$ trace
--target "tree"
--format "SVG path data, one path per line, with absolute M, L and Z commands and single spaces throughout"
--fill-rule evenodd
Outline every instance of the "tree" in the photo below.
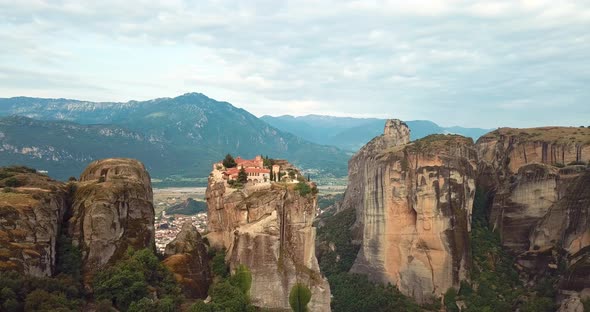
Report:
M 249 269 L 244 265 L 239 265 L 236 270 L 235 274 L 232 276 L 230 280 L 231 284 L 239 288 L 243 293 L 247 295 L 251 287 L 252 281 L 252 275 Z
M 266 157 L 263 157 L 263 165 L 265 168 L 269 168 L 269 170 L 272 166 L 272 161 L 268 156 L 264 156 Z
M 225 168 L 233 168 L 237 166 L 237 165 L 234 159 L 231 154 L 227 154 L 224 159 L 222 163 Z
M 237 181 L 243 184 L 244 184 L 248 182 L 248 176 L 244 168 L 242 167 L 239 171 Z
M 289 295 L 289 302 L 291 307 L 294 312 L 304 312 L 308 311 L 307 305 L 310 301 L 311 297 L 311 292 L 309 288 L 301 283 L 296 283 L 292 288 Z
M 217 276 L 224 278 L 228 276 L 228 270 L 227 266 L 225 262 L 225 257 L 226 253 L 225 249 L 220 249 L 222 250 L 217 250 L 213 251 L 215 252 L 211 262 L 211 270 L 214 275 Z
M 14 177 L 10 177 L 4 181 L 4 185 L 7 187 L 19 187 L 21 184 L 19 180 Z
M 295 187 L 294 189 L 298 191 L 301 196 L 305 196 L 311 193 L 312 193 L 312 188 L 305 182 L 299 182 Z
M 106 299 L 111 300 L 118 309 L 126 310 L 132 306 L 136 309 L 141 309 L 149 303 L 142 298 L 151 298 L 150 294 L 150 290 L 155 291 L 158 298 L 165 298 L 154 303 L 159 311 L 170 310 L 164 306 L 169 307 L 171 299 L 175 306 L 180 305 L 181 295 L 181 290 L 176 283 L 173 275 L 160 262 L 151 249 L 145 249 L 134 252 L 132 249 L 127 252 L 127 258 L 117 262 L 115 265 L 105 270 L 98 272 L 93 282 L 94 295 L 97 300 L 102 300 Z M 167 298 L 166 302 L 162 301 Z
M 221 280 L 223 281 L 214 284 L 209 292 L 212 298 L 211 309 L 213 311 L 221 311 L 244 312 L 248 311 L 249 305 L 249 299 L 247 295 L 242 292 L 239 288 L 233 285 L 227 280 Z

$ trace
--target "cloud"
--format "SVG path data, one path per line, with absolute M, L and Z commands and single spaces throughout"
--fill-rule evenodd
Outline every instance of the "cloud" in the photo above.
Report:
M 111 101 L 139 100 L 197 91 L 244 108 L 256 114 L 328 114 L 429 119 L 445 125 L 454 124 L 485 127 L 554 124 L 577 124 L 590 119 L 588 106 L 590 71 L 590 4 L 580 1 L 503 1 L 427 0 L 416 2 L 398 0 L 248 1 L 227 0 L 195 1 L 138 1 L 0 0 L 0 67 L 12 69 L 5 73 L 0 96 L 37 95 Z

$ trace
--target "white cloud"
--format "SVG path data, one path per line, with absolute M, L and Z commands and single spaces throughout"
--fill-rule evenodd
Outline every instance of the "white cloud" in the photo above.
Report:
M 566 124 L 590 119 L 590 109 L 585 105 L 590 94 L 587 87 L 590 75 L 590 3 L 579 1 L 500 1 L 405 1 L 399 0 L 325 1 L 239 1 L 235 0 L 195 1 L 143 1 L 0 0 L 0 67 L 3 71 L 0 96 L 28 95 L 103 100 L 147 99 L 195 91 L 229 102 L 258 114 L 286 114 L 324 113 L 361 116 L 394 116 L 409 119 L 429 119 L 445 124 L 454 119 L 462 125 L 491 127 L 503 125 L 526 126 L 552 122 Z M 556 115 L 553 110 L 558 105 L 569 107 Z M 526 110 L 526 118 L 516 115 Z

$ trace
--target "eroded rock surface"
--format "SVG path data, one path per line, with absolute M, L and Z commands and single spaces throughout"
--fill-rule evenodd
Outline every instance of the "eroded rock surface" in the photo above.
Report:
M 18 167 L 0 168 L 0 269 L 13 269 L 24 274 L 36 276 L 50 276 L 55 272 L 56 254 L 56 245 L 60 232 L 63 217 L 67 209 L 67 194 L 64 184 L 50 179 L 45 175 L 39 174 L 30 169 Z
M 395 284 L 405 294 L 413 297 L 420 303 L 432 297 L 442 295 L 449 287 L 458 287 L 460 280 L 465 278 L 470 261 L 470 253 L 468 240 L 472 205 L 475 192 L 476 164 L 476 153 L 472 140 L 457 135 L 433 135 L 409 144 L 409 128 L 399 120 L 387 121 L 384 135 L 375 138 L 360 150 L 349 162 L 349 184 L 341 209 L 357 209 L 357 219 L 354 230 L 362 246 L 351 271 L 368 275 L 372 280 Z
M 547 127 L 528 129 L 499 129 L 484 136 L 478 140 L 477 145 L 480 162 L 480 171 L 479 184 L 488 197 L 489 207 L 489 222 L 500 233 L 503 245 L 510 248 L 517 256 L 518 263 L 524 270 L 532 275 L 542 274 L 549 271 L 564 270 L 560 262 L 565 263 L 565 271 L 558 274 L 568 277 L 561 280 L 560 288 L 565 289 L 579 290 L 590 287 L 590 209 L 590 168 L 586 165 L 590 159 L 590 129 L 582 128 Z
M 186 222 L 176 238 L 166 246 L 165 252 L 166 258 L 163 262 L 173 273 L 176 279 L 182 287 L 186 298 L 206 298 L 209 287 L 212 281 L 209 265 L 207 250 L 198 231 L 190 222 Z
M 250 291 L 250 296 L 254 305 L 264 308 L 282 311 L 291 311 L 288 300 L 290 289 L 298 282 L 305 284 L 310 288 L 312 295 L 309 307 L 310 311 L 330 311 L 330 290 L 327 280 L 321 275 L 315 254 L 315 229 L 312 225 L 316 211 L 316 197 L 314 193 L 303 196 L 293 187 L 297 184 L 274 183 L 261 187 L 255 187 L 238 190 L 227 188 L 224 183 L 210 179 L 206 195 L 208 204 L 209 232 L 207 238 L 212 246 L 227 248 L 227 259 L 232 269 L 241 264 L 247 266 L 252 273 L 252 285 Z
M 81 175 L 77 190 L 74 195 L 72 210 L 72 216 L 69 221 L 69 233 L 72 237 L 73 243 L 80 246 L 82 252 L 84 281 L 88 287 L 95 271 L 122 258 L 129 247 L 136 249 L 149 248 L 154 248 L 154 214 L 152 189 L 149 175 L 142 163 L 136 160 L 117 158 L 96 161 L 90 164 Z

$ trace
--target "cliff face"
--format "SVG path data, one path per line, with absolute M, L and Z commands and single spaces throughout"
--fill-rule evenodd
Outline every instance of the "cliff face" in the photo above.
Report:
M 208 205 L 209 229 L 208 240 L 212 246 L 227 248 L 227 259 L 232 269 L 241 264 L 247 266 L 252 274 L 252 284 L 250 294 L 253 304 L 260 307 L 285 311 L 290 311 L 288 299 L 291 288 L 298 282 L 305 284 L 310 288 L 312 295 L 309 307 L 310 311 L 330 311 L 330 290 L 327 280 L 321 275 L 315 254 L 315 229 L 312 225 L 315 216 L 316 196 L 312 194 L 302 195 L 294 188 L 295 184 L 275 183 L 238 190 L 227 188 L 223 181 L 217 181 L 211 177 L 206 195 Z
M 354 227 L 362 246 L 351 271 L 368 275 L 372 280 L 395 284 L 403 293 L 413 297 L 419 302 L 443 293 L 450 287 L 458 287 L 460 280 L 465 278 L 470 260 L 468 233 L 470 229 L 471 210 L 475 191 L 476 154 L 472 140 L 452 135 L 433 135 L 409 144 L 409 130 L 403 122 L 396 120 L 387 122 L 384 135 L 374 139 L 359 151 L 349 162 L 349 184 L 341 209 L 357 209 L 357 221 Z
M 165 251 L 166 258 L 163 263 L 166 266 L 173 272 L 176 279 L 182 286 L 184 293 L 187 298 L 206 298 L 209 287 L 212 281 L 209 264 L 207 249 L 197 229 L 189 222 L 187 222 L 174 240 L 167 245 Z
M 567 279 L 562 279 L 561 288 L 579 290 L 590 286 L 590 255 L 588 247 L 590 243 L 590 169 L 585 165 L 590 159 L 590 129 L 578 128 L 550 127 L 529 129 L 499 129 L 484 136 L 478 140 L 477 145 L 480 161 L 480 172 L 484 174 L 479 177 L 481 188 L 487 193 L 489 204 L 489 221 L 501 235 L 503 244 L 517 254 L 518 264 L 526 271 L 534 275 L 548 271 L 557 270 L 561 261 L 565 262 Z
M 61 223 L 67 208 L 67 193 L 63 184 L 52 180 L 45 176 L 24 168 L 0 168 L 0 269 L 13 269 L 24 274 L 36 276 L 50 276 L 54 273 L 56 258 L 56 243 L 60 233 Z
M 142 164 L 138 161 L 130 159 L 106 159 L 91 163 L 82 174 L 73 199 L 72 216 L 69 221 L 69 233 L 72 237 L 74 244 L 79 245 L 82 251 L 84 282 L 88 285 L 96 271 L 108 264 L 113 263 L 124 255 L 128 247 L 136 249 L 147 248 L 154 248 L 154 218 L 153 197 L 149 175 Z

